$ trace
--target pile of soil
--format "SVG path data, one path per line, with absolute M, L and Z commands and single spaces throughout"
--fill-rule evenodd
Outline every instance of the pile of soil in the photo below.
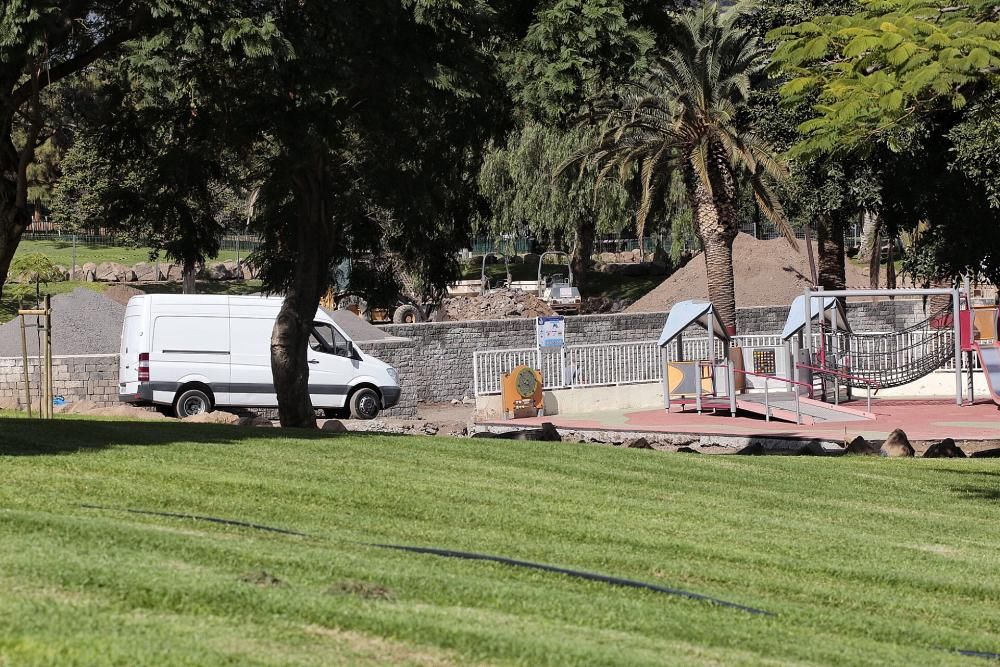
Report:
M 445 299 L 442 304 L 446 320 L 458 321 L 467 320 L 493 320 L 511 318 L 532 318 L 556 314 L 549 305 L 534 294 L 518 290 L 503 289 L 505 290 L 495 290 L 486 294 L 468 297 L 457 297 Z
M 124 284 L 114 284 L 104 291 L 104 296 L 109 299 L 126 307 L 129 300 L 134 296 L 138 296 L 146 294 L 143 290 Z
M 784 239 L 758 240 L 752 236 L 740 233 L 734 243 L 733 258 L 737 307 L 789 305 L 796 296 L 802 295 L 804 288 L 811 286 L 805 244 L 800 239 L 798 253 Z M 647 294 L 630 306 L 625 312 L 663 312 L 679 301 L 708 298 L 707 275 L 704 253 L 701 253 Z M 864 288 L 870 284 L 867 270 L 848 261 L 846 267 L 846 281 L 849 288 Z
M 52 297 L 52 343 L 54 355 L 112 354 L 119 351 L 125 309 L 123 305 L 89 289 L 79 288 L 72 292 Z M 0 357 L 20 357 L 22 352 L 20 324 L 17 317 L 0 327 Z M 38 354 L 38 331 L 30 328 L 27 332 L 28 355 L 33 356 Z M 28 317 L 26 323 L 34 326 L 36 317 Z

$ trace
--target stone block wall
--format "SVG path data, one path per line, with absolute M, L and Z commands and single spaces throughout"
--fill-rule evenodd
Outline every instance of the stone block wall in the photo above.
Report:
M 85 356 L 54 356 L 53 361 L 53 391 L 56 396 L 64 396 L 68 403 L 88 399 L 104 407 L 118 404 L 118 354 Z M 0 358 L 0 400 L 24 402 L 24 370 L 21 358 Z M 33 401 L 39 392 L 41 377 L 38 357 L 31 357 L 29 361 L 29 379 Z
M 393 417 L 411 417 L 416 414 L 418 389 L 420 378 L 421 355 L 417 349 L 414 341 L 406 339 L 389 340 L 357 343 L 359 347 L 365 352 L 393 366 L 399 372 L 399 381 L 402 391 L 399 403 L 394 407 L 383 412 L 382 416 Z

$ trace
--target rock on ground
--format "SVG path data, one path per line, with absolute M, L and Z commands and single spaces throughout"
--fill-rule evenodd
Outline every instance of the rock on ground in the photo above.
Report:
M 929 447 L 922 456 L 926 458 L 966 458 L 967 456 L 963 450 L 957 446 L 954 440 L 950 438 L 946 439 Z
M 881 455 L 885 457 L 913 457 L 915 452 L 906 435 L 902 430 L 897 428 L 890 433 L 880 450 Z
M 207 412 L 187 417 L 181 420 L 186 423 L 213 424 L 237 424 L 241 422 L 241 418 L 238 415 L 224 411 L 217 410 L 212 412 Z
M 846 449 L 846 454 L 859 455 L 876 455 L 879 453 L 879 449 L 870 443 L 864 438 L 861 436 L 857 436 L 854 440 L 849 443 Z

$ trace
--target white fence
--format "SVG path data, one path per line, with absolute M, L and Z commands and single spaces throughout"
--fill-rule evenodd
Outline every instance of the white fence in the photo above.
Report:
M 672 344 L 661 350 L 654 340 L 583 345 L 569 345 L 562 349 L 540 350 L 527 348 L 481 351 L 474 353 L 474 388 L 477 396 L 501 393 L 502 376 L 521 364 L 541 369 L 545 389 L 661 382 L 664 361 L 676 361 L 676 345 Z M 879 370 L 868 366 L 881 366 L 889 360 L 901 365 L 911 362 L 926 352 L 923 347 L 939 344 L 930 338 L 939 335 L 934 332 L 917 331 L 898 335 L 890 343 L 883 339 L 852 338 L 853 368 L 860 372 Z M 779 376 L 785 370 L 781 352 L 783 345 L 780 335 L 750 335 L 735 337 L 732 342 L 745 350 L 767 348 L 775 349 Z M 682 339 L 684 359 L 708 359 L 708 337 Z M 940 367 L 940 371 L 954 371 L 954 363 L 953 359 Z M 813 350 L 820 347 L 820 335 L 813 333 Z M 721 356 L 723 349 L 722 341 L 716 340 L 716 356 Z M 980 371 L 978 357 L 974 357 L 974 369 Z M 967 360 L 963 354 L 963 369 Z

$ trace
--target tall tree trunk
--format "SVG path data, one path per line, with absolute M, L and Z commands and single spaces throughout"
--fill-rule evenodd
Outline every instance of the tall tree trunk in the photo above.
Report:
M 736 222 L 735 193 L 731 177 L 726 166 L 719 166 L 712 178 L 713 186 L 711 193 L 705 186 L 702 180 L 693 173 L 688 174 L 687 179 L 692 195 L 693 218 L 697 235 L 703 245 L 706 264 L 708 294 L 723 325 L 732 336 L 736 333 L 736 304 L 733 262 L 733 243 L 739 230 Z
M 315 315 L 321 298 L 330 284 L 329 266 L 333 256 L 335 233 L 333 214 L 327 198 L 332 189 L 326 183 L 322 157 L 315 156 L 311 169 L 305 169 L 293 179 L 296 204 L 300 214 L 293 224 L 291 241 L 296 253 L 293 274 L 272 332 L 271 347 L 271 365 L 278 401 L 279 420 L 283 427 L 315 428 L 315 414 L 308 388 L 309 367 L 307 357 L 308 341 Z
M 878 247 L 877 238 L 879 231 L 880 221 L 876 213 L 866 209 L 862 214 L 862 236 L 860 246 L 857 257 L 858 261 L 866 261 L 870 259 L 874 250 Z
M 828 290 L 842 290 L 846 288 L 845 248 L 845 227 L 844 216 L 838 212 L 829 212 L 817 217 L 818 275 L 818 285 Z
M 22 155 L 16 149 L 11 138 L 12 134 L 13 110 L 0 109 L 0 177 L 0 293 L 5 285 L 9 268 L 23 233 L 30 223 L 30 216 L 26 203 L 26 173 L 27 163 Z
M 809 273 L 808 280 L 814 287 L 818 281 L 818 274 L 813 247 L 812 231 L 810 223 L 806 223 L 803 228 L 808 267 Z
M 197 290 L 196 282 L 197 268 L 196 260 L 189 259 L 184 261 L 182 272 L 182 294 L 196 294 Z
M 895 253 L 896 239 L 894 235 L 889 235 L 886 273 L 886 285 L 887 289 L 896 289 L 897 285 L 895 265 Z
M 578 223 L 576 230 L 576 238 L 571 257 L 571 265 L 575 284 L 582 292 L 587 281 L 592 262 L 595 234 L 595 222 L 593 218 L 586 216 Z

